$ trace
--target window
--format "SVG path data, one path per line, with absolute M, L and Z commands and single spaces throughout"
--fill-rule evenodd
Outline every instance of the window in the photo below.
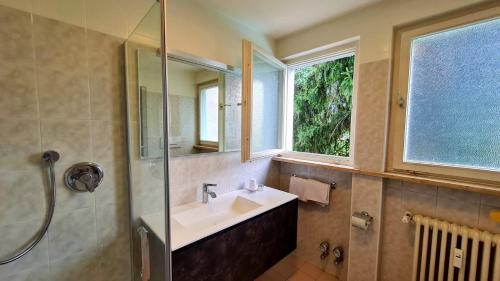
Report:
M 401 170 L 483 180 L 498 181 L 500 167 L 500 18 L 494 16 L 500 11 L 496 8 L 453 17 L 442 22 L 401 30 L 396 33 L 397 39 L 396 52 L 399 56 L 394 69 L 393 82 L 393 111 L 391 115 L 391 137 L 389 146 L 392 150 L 389 160 L 389 168 Z
M 253 57 L 253 63 L 252 76 L 253 80 L 252 107 L 252 129 L 255 134 L 252 134 L 251 149 L 252 154 L 281 148 L 281 137 L 280 130 L 282 121 L 281 119 L 283 92 L 282 85 L 284 70 L 278 66 L 267 60 L 265 56 L 255 51 Z
M 354 53 L 349 53 L 343 55 L 297 65 L 289 71 L 289 79 L 293 79 L 293 88 L 289 93 L 293 98 L 293 132 L 289 135 L 292 139 L 292 151 L 344 157 L 350 157 L 350 136 L 354 69 Z
M 316 56 L 303 56 L 287 65 L 263 52 L 248 41 L 244 41 L 243 62 L 243 94 L 242 157 L 244 161 L 259 157 L 281 153 L 287 156 L 292 155 L 297 158 L 346 164 L 350 163 L 351 123 L 355 70 L 355 44 L 327 50 Z
M 247 161 L 257 158 L 273 155 L 283 150 L 284 144 L 284 118 L 286 70 L 286 66 L 278 60 L 266 54 L 250 42 L 244 40 L 243 45 L 242 94 L 243 105 L 242 110 L 242 160 Z
M 200 144 L 210 145 L 211 144 L 217 144 L 219 135 L 218 129 L 219 101 L 219 95 L 218 82 L 216 81 L 205 84 L 199 86 L 199 138 Z

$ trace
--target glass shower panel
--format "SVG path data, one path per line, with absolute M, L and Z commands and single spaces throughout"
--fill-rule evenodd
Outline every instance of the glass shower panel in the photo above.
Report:
M 130 35 L 125 45 L 125 50 L 127 77 L 127 128 L 129 143 L 128 151 L 130 178 L 132 243 L 134 280 L 163 280 L 168 266 L 165 262 L 157 263 L 158 259 L 149 258 L 158 255 L 164 257 L 166 252 L 166 240 L 157 239 L 156 233 L 165 233 L 165 196 L 166 189 L 165 176 L 164 121 L 165 117 L 162 67 L 161 34 L 161 5 L 155 2 Z M 147 216 L 149 224 L 144 223 Z
M 140 126 L 140 141 L 141 157 L 145 159 L 148 158 L 162 158 L 164 151 L 163 122 L 163 109 L 162 74 L 161 58 L 159 52 L 154 52 L 141 48 L 137 50 L 139 96 Z

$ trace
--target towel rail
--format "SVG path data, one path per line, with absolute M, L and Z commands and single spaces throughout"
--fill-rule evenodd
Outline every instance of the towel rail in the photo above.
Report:
M 337 186 L 336 182 L 331 182 L 329 183 L 330 187 L 331 190 L 335 190 Z M 297 177 L 297 175 L 295 174 L 290 175 L 293 177 Z

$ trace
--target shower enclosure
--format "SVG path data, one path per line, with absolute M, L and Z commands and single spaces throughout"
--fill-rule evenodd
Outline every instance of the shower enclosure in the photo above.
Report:
M 135 28 L 124 45 L 125 53 L 127 125 L 130 188 L 133 271 L 135 280 L 149 280 L 150 274 L 149 253 L 143 244 L 147 242 L 148 233 L 141 226 L 141 216 L 159 212 L 165 215 L 169 203 L 166 185 L 166 172 L 168 168 L 168 154 L 165 124 L 168 124 L 165 110 L 167 101 L 165 97 L 165 74 L 166 67 L 163 56 L 162 29 L 162 7 L 160 3 L 154 3 Z M 154 245 L 163 248 L 164 253 L 169 247 L 162 245 Z M 162 216 L 163 223 L 168 216 Z M 164 274 L 170 274 L 167 269 Z M 164 235 L 168 236 L 168 231 Z
M 140 270 L 135 270 L 133 265 L 140 264 L 134 250 L 137 233 L 134 226 L 136 215 L 146 209 L 165 206 L 165 190 L 166 156 L 156 160 L 138 161 L 137 154 L 130 150 L 135 140 L 127 122 L 135 122 L 127 96 L 131 87 L 126 81 L 127 75 L 134 75 L 126 65 L 125 46 L 136 35 L 134 31 L 151 9 L 157 11 L 155 50 L 162 50 L 160 4 L 153 0 L 130 1 L 96 0 L 49 1 L 37 0 L 7 1 L 1 0 L 0 5 L 0 129 L 0 235 L 0 280 L 83 280 L 141 280 Z M 154 198 L 155 204 L 141 206 L 136 204 L 136 198 Z M 54 150 L 61 156 L 56 163 L 55 153 L 42 154 Z M 159 77 L 162 82 L 164 77 L 161 64 Z M 131 188 L 139 185 L 143 188 L 139 191 Z M 160 191 L 152 190 L 150 186 L 157 186 Z M 159 90 L 161 99 L 163 86 Z

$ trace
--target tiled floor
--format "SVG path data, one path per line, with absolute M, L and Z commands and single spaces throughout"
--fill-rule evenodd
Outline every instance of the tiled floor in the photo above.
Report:
M 334 276 L 323 271 L 319 268 L 312 264 L 304 260 L 298 256 L 293 253 L 283 259 L 277 264 L 267 271 L 262 275 L 254 281 L 338 281 Z

